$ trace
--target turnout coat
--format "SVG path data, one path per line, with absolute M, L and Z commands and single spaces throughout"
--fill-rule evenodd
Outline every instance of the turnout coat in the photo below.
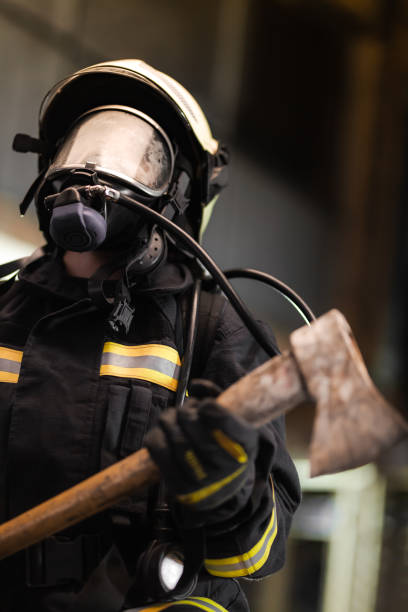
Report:
M 107 313 L 96 306 L 88 296 L 87 280 L 68 277 L 60 259 L 53 254 L 46 254 L 20 271 L 18 280 L 2 285 L 0 299 L 0 518 L 2 522 L 55 495 L 141 447 L 146 431 L 155 425 L 161 413 L 174 399 L 183 351 L 183 325 L 179 296 L 191 286 L 192 278 L 188 267 L 169 263 L 145 280 L 135 296 L 136 311 L 129 334 L 120 338 L 113 336 L 106 324 Z M 196 589 L 187 602 L 161 604 L 163 608 L 191 605 L 208 611 L 245 610 L 247 605 L 237 579 L 264 577 L 283 566 L 286 539 L 292 516 L 300 500 L 299 485 L 295 469 L 285 447 L 284 428 L 282 419 L 263 426 L 254 489 L 248 506 L 230 518 L 205 530 L 205 549 L 203 565 Z M 134 567 L 134 562 L 152 539 L 150 496 L 129 499 L 113 508 L 0 563 L 0 606 L 2 611 L 51 612 L 82 609 L 75 599 L 114 541 L 128 567 Z M 267 358 L 225 300 L 217 315 L 213 343 L 200 366 L 199 376 L 225 388 Z M 124 607 L 139 606 L 136 581 Z M 93 608 L 96 612 L 108 604 L 102 598 Z

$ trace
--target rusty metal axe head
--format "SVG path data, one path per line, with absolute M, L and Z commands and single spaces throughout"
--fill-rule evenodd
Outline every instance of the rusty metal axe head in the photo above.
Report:
M 331 310 L 312 323 L 293 332 L 290 337 L 291 351 L 296 361 L 309 394 L 316 404 L 316 412 L 309 452 L 312 476 L 336 472 L 359 466 L 377 459 L 381 453 L 408 434 L 408 425 L 401 416 L 382 396 L 372 382 L 350 328 L 343 315 L 338 310 Z

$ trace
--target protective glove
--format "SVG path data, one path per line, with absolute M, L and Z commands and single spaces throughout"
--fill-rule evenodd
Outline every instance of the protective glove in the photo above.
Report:
M 206 516 L 210 515 L 209 522 L 214 523 L 219 515 L 219 520 L 225 520 L 226 513 L 235 514 L 247 503 L 253 487 L 255 470 L 254 463 L 258 448 L 258 431 L 230 414 L 212 398 L 201 400 L 193 398 L 185 403 L 183 407 L 177 410 L 171 408 L 162 414 L 158 425 L 146 435 L 145 444 L 163 476 L 169 490 L 183 507 L 196 515 L 196 524 L 207 523 Z

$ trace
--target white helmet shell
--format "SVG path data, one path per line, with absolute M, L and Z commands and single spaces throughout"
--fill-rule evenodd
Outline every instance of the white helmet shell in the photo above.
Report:
M 164 73 L 154 68 L 141 60 L 135 59 L 127 59 L 125 60 L 118 60 L 100 63 L 78 71 L 79 74 L 101 68 L 115 67 L 120 68 L 141 76 L 162 89 L 174 102 L 184 114 L 187 121 L 203 149 L 214 155 L 218 149 L 218 141 L 213 138 L 210 127 L 204 114 L 201 108 L 193 96 L 176 80 Z

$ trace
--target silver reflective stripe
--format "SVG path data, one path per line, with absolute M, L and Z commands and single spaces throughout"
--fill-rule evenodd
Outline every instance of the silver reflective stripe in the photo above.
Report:
M 145 368 L 153 370 L 174 378 L 178 378 L 179 366 L 166 359 L 160 357 L 150 356 L 132 356 L 132 357 L 106 352 L 108 353 L 103 353 L 102 360 L 102 365 L 113 365 L 122 368 Z
M 20 370 L 20 362 L 17 362 L 1 358 L 0 359 L 0 371 L 8 372 L 18 374 Z
M 270 549 L 277 533 L 277 520 L 276 511 L 274 507 L 271 519 L 265 532 L 259 541 L 249 552 L 224 559 L 205 559 L 205 568 L 210 574 L 223 577 L 238 577 L 252 574 L 262 567 L 268 558 Z

